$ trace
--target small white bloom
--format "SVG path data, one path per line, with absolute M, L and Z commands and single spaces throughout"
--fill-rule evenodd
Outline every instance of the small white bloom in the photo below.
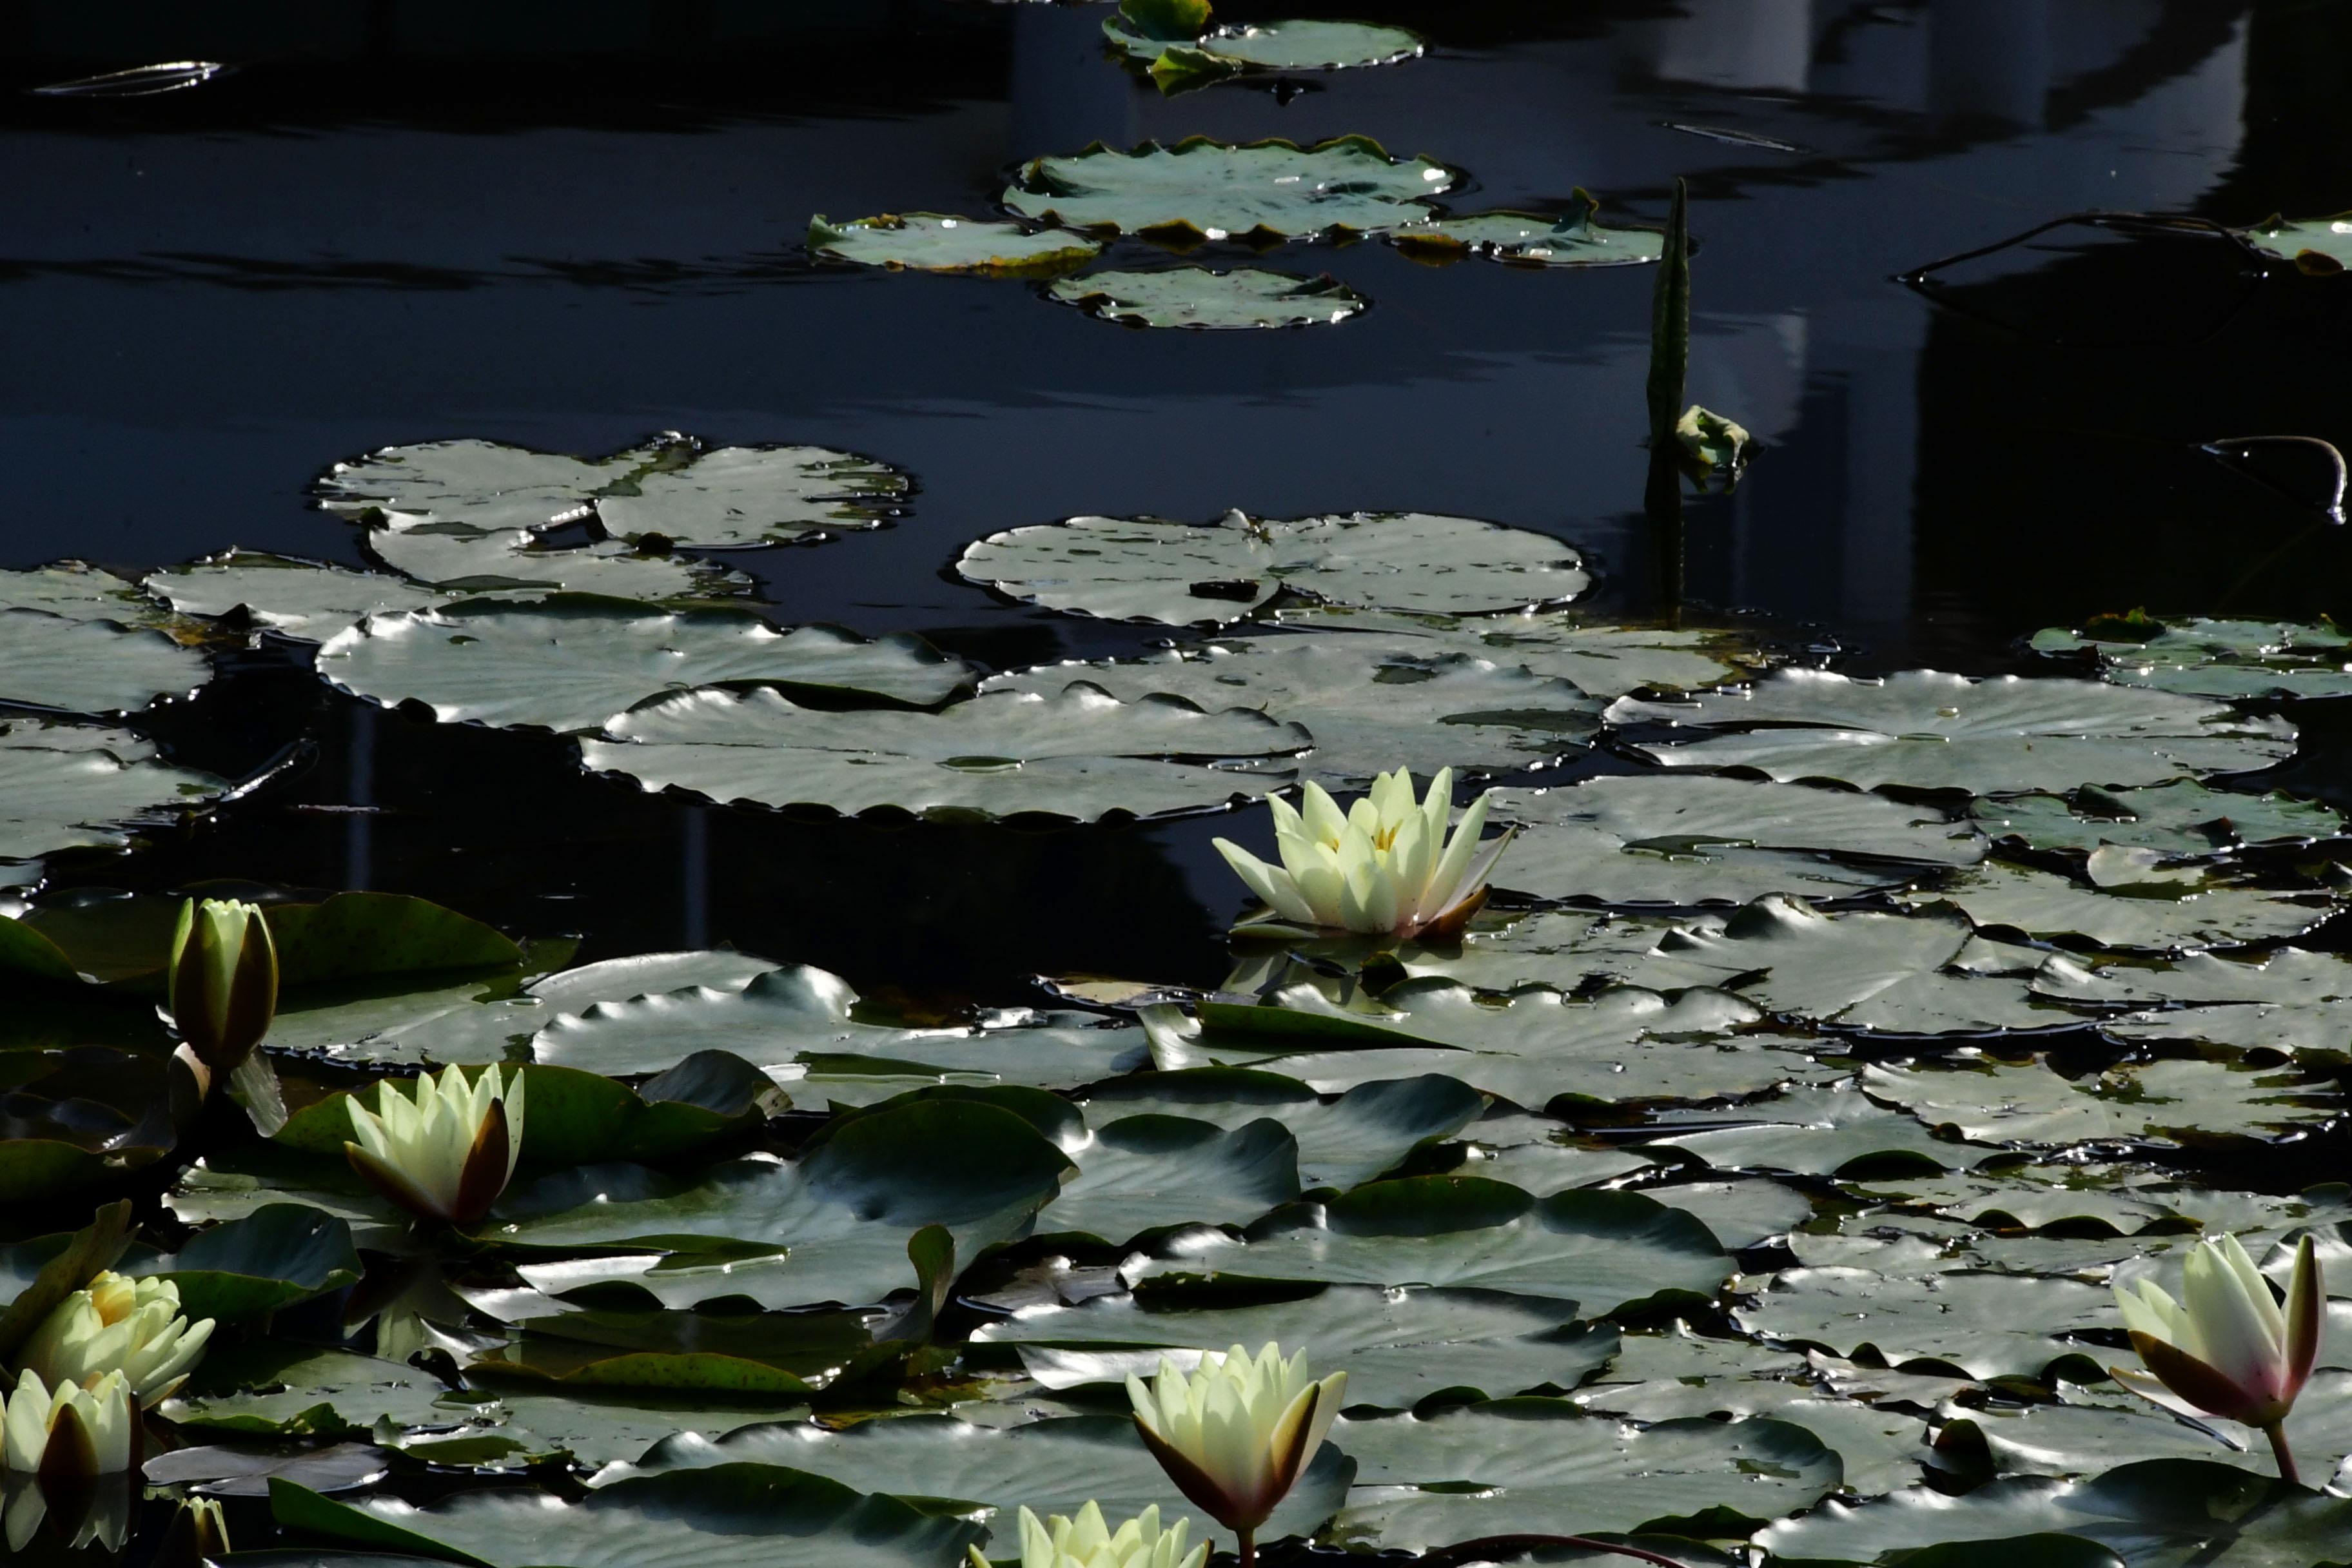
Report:
M 102 1271 L 84 1289 L 67 1296 L 33 1331 L 17 1352 L 16 1364 L 53 1387 L 70 1383 L 89 1387 L 109 1372 L 121 1372 L 134 1399 L 151 1408 L 176 1389 L 194 1364 L 215 1325 L 209 1318 L 191 1326 L 183 1314 L 177 1284 L 166 1279 L 134 1279 Z
M 1223 1353 L 1206 1352 L 1189 1376 L 1165 1358 L 1151 1385 L 1130 1373 L 1127 1386 L 1144 1442 L 1187 1498 L 1236 1534 L 1251 1533 L 1274 1511 L 1318 1449 L 1339 1407 L 1348 1375 L 1343 1371 L 1315 1381 L 1303 1352 L 1285 1362 L 1277 1344 L 1268 1342 L 1255 1360 L 1238 1344 Z
M 119 1474 L 131 1468 L 137 1422 L 127 1384 L 120 1372 L 109 1372 L 89 1387 L 64 1382 L 52 1390 L 37 1373 L 26 1369 L 5 1401 L 5 1415 L 0 1415 L 0 1458 L 9 1473 L 31 1477 L 43 1471 L 88 1477 Z
M 1184 1545 L 1190 1521 L 1180 1519 L 1163 1531 L 1156 1504 L 1113 1531 L 1108 1528 L 1097 1502 L 1088 1500 L 1075 1520 L 1055 1515 L 1042 1522 L 1025 1505 L 1018 1510 L 1022 1568 L 1203 1568 L 1209 1549 L 1205 1542 L 1187 1552 Z M 972 1568 L 989 1568 L 988 1561 L 975 1545 L 968 1550 Z
M 350 1117 L 357 1142 L 345 1143 L 346 1155 L 354 1170 L 382 1194 L 418 1216 L 462 1226 L 478 1222 L 507 1186 L 520 1156 L 524 1125 L 524 1079 L 519 1068 L 509 1081 L 496 1066 L 485 1068 L 469 1083 L 459 1068 L 452 1066 L 436 1079 L 426 1074 L 415 1081 L 413 1101 L 390 1080 L 379 1086 L 377 1110 L 370 1112 L 355 1095 L 350 1101 Z
M 1449 840 L 1453 770 L 1440 770 L 1423 801 L 1415 802 L 1410 773 L 1402 768 L 1376 778 L 1370 791 L 1344 812 L 1317 783 L 1305 785 L 1303 812 L 1277 797 L 1270 799 L 1281 866 L 1274 867 L 1222 837 L 1213 842 L 1234 870 L 1280 920 L 1302 926 L 1411 937 L 1434 929 L 1456 931 L 1484 902 L 1486 882 L 1516 828 L 1483 847 L 1480 841 L 1490 798 L 1484 794 L 1467 808 Z

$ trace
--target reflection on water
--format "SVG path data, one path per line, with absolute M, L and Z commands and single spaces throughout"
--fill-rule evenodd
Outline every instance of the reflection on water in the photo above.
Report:
M 1697 254 L 1691 397 L 1745 423 L 1763 448 L 1738 491 L 1689 507 L 1689 592 L 1856 648 L 1859 667 L 2012 668 L 2034 626 L 2131 603 L 2308 614 L 2343 580 L 2340 531 L 2198 450 L 2218 435 L 2310 434 L 2346 441 L 2340 388 L 2352 308 L 2326 281 L 2254 274 L 2242 303 L 2160 244 L 2052 244 L 1989 257 L 1932 300 L 1895 276 L 2084 208 L 2198 215 L 2228 225 L 2352 206 L 2352 174 L 2318 152 L 2351 85 L 2342 7 L 2173 0 L 1681 0 L 1548 17 L 1517 4 L 1346 6 L 1429 32 L 1431 58 L 1284 94 L 1234 85 L 1168 100 L 1101 59 L 1098 7 L 919 1 L 806 8 L 597 6 L 566 16 L 562 43 L 460 7 L 394 1 L 311 8 L 286 38 L 192 12 L 97 28 L 87 7 L 40 0 L 21 9 L 6 79 L 24 88 L 150 58 L 223 58 L 242 68 L 200 89 L 128 105 L 8 99 L 0 186 L 21 222 L 0 248 L 0 458 L 8 476 L 0 550 L 16 565 L 73 552 L 129 569 L 236 544 L 354 560 L 351 534 L 300 500 L 326 461 L 385 443 L 460 434 L 601 452 L 663 428 L 872 451 L 919 478 L 911 514 L 889 532 L 745 557 L 785 617 L 918 631 L 1003 665 L 1138 647 L 1127 630 L 1024 613 L 940 573 L 964 540 L 1075 512 L 1290 515 L 1366 507 L 1468 512 L 1571 538 L 1604 568 L 1603 607 L 1644 610 L 1643 375 L 1649 281 L 1638 269 L 1585 275 L 1415 267 L 1381 244 L 1289 248 L 1278 265 L 1331 271 L 1376 304 L 1333 330 L 1213 337 L 1118 331 L 1040 303 L 1024 283 L 810 270 L 793 248 L 810 212 L 984 211 L 1014 161 L 1101 141 L 1366 134 L 1469 171 L 1461 206 L 1555 207 L 1582 184 L 1614 216 L 1655 221 L 1675 175 L 1690 180 Z M 489 746 L 335 700 L 327 749 L 274 826 L 195 843 L 157 876 L 242 872 L 342 887 L 471 881 L 480 900 L 522 907 L 525 858 L 593 833 L 600 918 L 661 945 L 770 932 L 866 985 L 886 965 L 851 932 L 947 840 L 693 811 L 544 771 L 546 838 L 471 837 L 447 772 Z M 288 675 L 249 678 L 278 718 L 165 726 L 232 773 L 258 764 L 322 696 Z M 1047 840 L 973 858 L 969 887 L 921 892 L 946 928 L 1070 874 Z M 1218 889 L 1199 824 L 1119 835 L 1137 872 Z M 1062 932 L 1051 952 L 1009 944 L 968 969 L 1117 961 L 1144 940 Z M 2084 342 L 2085 313 L 2099 303 L 2193 334 Z M 746 858 L 793 864 L 747 909 Z M 1206 928 L 1150 939 L 1206 953 Z

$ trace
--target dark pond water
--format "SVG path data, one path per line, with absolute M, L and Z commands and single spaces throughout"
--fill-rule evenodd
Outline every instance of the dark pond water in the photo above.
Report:
M 910 510 L 892 531 L 730 558 L 759 575 L 781 618 L 911 630 L 996 668 L 1141 647 L 1141 633 L 1006 605 L 945 571 L 968 539 L 1061 516 L 1424 509 L 1486 517 L 1572 540 L 1601 571 L 1594 605 L 1634 617 L 1656 609 L 1641 512 L 1649 268 L 1575 274 L 1412 266 L 1386 246 L 1289 247 L 1280 265 L 1331 271 L 1374 302 L 1338 329 L 1221 334 L 1121 331 L 1040 301 L 1025 283 L 813 268 L 798 244 L 809 214 L 987 210 L 1009 164 L 1093 142 L 1363 134 L 1466 169 L 1468 205 L 1555 209 L 1580 184 L 1619 218 L 1657 222 L 1675 177 L 1688 180 L 1696 239 L 1691 396 L 1743 420 L 1763 448 L 1736 495 L 1690 506 L 1686 589 L 1698 615 L 1740 612 L 1848 655 L 1848 668 L 2020 668 L 2032 629 L 2130 605 L 2299 616 L 2343 606 L 2346 552 L 2299 471 L 2250 477 L 2199 449 L 2216 437 L 2298 433 L 2352 444 L 2352 295 L 2212 236 L 2067 226 L 1906 284 L 1901 275 L 2084 209 L 2188 216 L 2231 226 L 2352 206 L 2340 115 L 2352 88 L 2352 8 L 2311 0 L 1685 0 L 1685 4 L 1346 5 L 1343 14 L 1409 22 L 1434 41 L 1412 68 L 1165 99 L 1100 59 L 1098 7 L 936 3 L 471 7 L 386 1 L 304 7 L 21 8 L 0 60 L 11 89 L 152 58 L 216 58 L 238 68 L 197 89 L 132 101 L 1 96 L 0 556 L 148 569 L 234 544 L 356 563 L 355 533 L 309 506 L 304 488 L 328 462 L 388 443 L 467 435 L 593 454 L 670 428 L 721 443 L 808 441 L 875 454 L 917 476 Z M 102 879 L 163 888 L 207 878 L 423 892 L 521 932 L 584 934 L 587 955 L 723 942 L 838 970 L 860 986 L 1020 1000 L 1030 973 L 1082 970 L 1213 980 L 1238 893 L 1206 846 L 1217 823 L 1034 834 L 807 822 L 676 804 L 581 775 L 561 743 L 424 724 L 333 695 L 306 673 L 307 650 L 268 645 L 154 726 L 182 761 L 236 777 L 311 741 L 267 790 Z M 2299 787 L 2327 793 L 2328 723 L 2312 717 Z

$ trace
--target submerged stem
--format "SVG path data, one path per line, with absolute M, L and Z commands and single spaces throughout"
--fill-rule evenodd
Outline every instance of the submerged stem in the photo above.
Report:
M 2286 1439 L 2282 1420 L 2269 1425 L 2262 1429 L 2270 1441 L 2281 1479 L 2291 1485 L 2301 1486 L 2299 1475 Z

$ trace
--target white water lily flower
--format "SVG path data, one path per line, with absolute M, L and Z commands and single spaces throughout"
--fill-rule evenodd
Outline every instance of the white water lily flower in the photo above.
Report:
M 1377 776 L 1370 791 L 1344 814 L 1320 784 L 1305 785 L 1303 812 L 1278 797 L 1270 798 L 1281 867 L 1273 867 L 1223 837 L 1213 842 L 1234 870 L 1281 921 L 1303 926 L 1408 937 L 1433 931 L 1456 932 L 1485 901 L 1486 882 L 1516 828 L 1482 848 L 1480 839 L 1489 804 L 1486 794 L 1470 805 L 1449 841 L 1453 770 L 1441 770 L 1417 804 L 1408 769 Z
M 1054 1515 L 1043 1522 L 1025 1505 L 1018 1510 L 1022 1568 L 1203 1568 L 1210 1549 L 1205 1542 L 1186 1552 L 1185 1541 L 1191 1521 L 1181 1518 L 1163 1531 L 1157 1505 L 1148 1506 L 1139 1516 L 1110 1531 L 1097 1502 L 1088 1500 L 1074 1520 Z M 989 1568 L 988 1561 L 975 1545 L 968 1550 L 972 1568 Z
M 138 1427 L 128 1385 L 120 1372 L 109 1372 L 89 1387 L 65 1382 L 51 1389 L 36 1372 L 22 1371 L 0 1416 L 0 1462 L 14 1475 L 87 1478 L 123 1473 L 132 1468 Z
M 2283 1310 L 2268 1282 L 2233 1235 L 2199 1242 L 2187 1256 L 2180 1302 L 2147 1279 L 2135 1289 L 2115 1287 L 2126 1326 L 2147 1370 L 2110 1369 L 2120 1384 L 2169 1408 L 2185 1400 L 2193 1409 L 2254 1426 L 2269 1435 L 2284 1479 L 2297 1479 L 2283 1436 L 2283 1425 L 2315 1363 L 2325 1330 L 2326 1299 L 2313 1241 L 2305 1236 L 2297 1250 Z
M 192 1326 L 182 1313 L 178 1286 L 166 1279 L 131 1279 L 111 1272 L 101 1272 L 85 1288 L 70 1294 L 44 1318 L 18 1350 L 16 1363 L 53 1387 L 70 1383 L 88 1387 L 108 1373 L 121 1373 L 132 1397 L 151 1408 L 177 1389 L 197 1360 L 215 1324 L 208 1318 Z
M 1253 1555 L 1254 1532 L 1274 1511 L 1318 1449 L 1339 1409 L 1348 1377 L 1344 1371 L 1313 1380 L 1304 1351 L 1285 1362 L 1277 1344 L 1268 1342 L 1254 1360 L 1239 1344 L 1223 1353 L 1205 1352 L 1190 1376 L 1166 1358 L 1150 1385 L 1130 1373 L 1127 1384 L 1139 1429 L 1147 1446 L 1186 1497 L 1240 1538 L 1245 1561 Z
M 357 1142 L 343 1145 L 352 1167 L 383 1195 L 418 1216 L 465 1226 L 479 1221 L 508 1185 L 520 1155 L 524 1126 L 524 1079 L 519 1068 L 508 1080 L 498 1067 L 485 1068 L 469 1084 L 461 1068 L 452 1066 L 436 1079 L 426 1074 L 416 1079 L 413 1101 L 390 1081 L 379 1086 L 378 1109 L 371 1113 L 354 1095 L 348 1110 Z
M 173 942 L 166 973 L 168 1007 L 176 1030 L 211 1073 L 233 1072 L 265 1037 L 274 1017 L 279 977 L 276 948 L 266 917 L 257 906 L 236 900 L 184 900 Z

